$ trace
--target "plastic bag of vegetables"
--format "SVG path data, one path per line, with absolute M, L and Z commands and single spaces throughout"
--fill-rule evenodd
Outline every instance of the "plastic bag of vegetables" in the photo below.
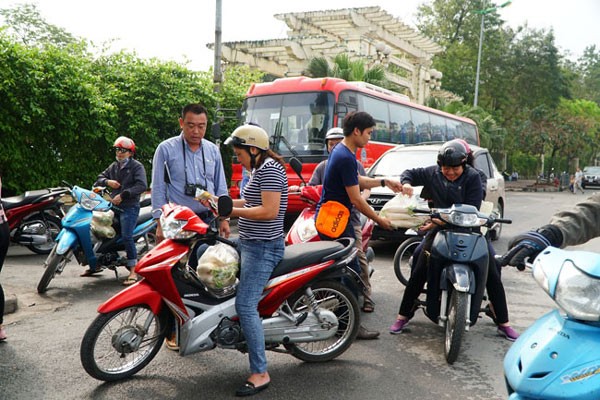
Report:
M 407 229 L 420 227 L 429 216 L 426 214 L 416 214 L 412 211 L 416 208 L 428 210 L 428 205 L 424 202 L 419 202 L 416 196 L 407 196 L 399 193 L 386 203 L 380 211 L 380 216 L 389 218 L 394 228 L 405 228 Z
M 217 243 L 207 249 L 198 261 L 197 273 L 201 281 L 210 288 L 215 289 L 221 289 L 234 284 L 236 280 L 236 276 L 239 269 L 239 256 L 236 250 L 232 247 L 223 243 Z
M 91 230 L 94 235 L 98 238 L 112 238 L 117 234 L 112 226 L 114 216 L 114 212 L 111 210 L 107 211 L 94 211 L 91 224 Z

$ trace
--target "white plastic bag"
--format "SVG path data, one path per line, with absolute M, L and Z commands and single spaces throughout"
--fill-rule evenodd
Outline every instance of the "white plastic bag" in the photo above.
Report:
M 210 288 L 215 289 L 220 289 L 234 284 L 236 280 L 236 276 L 239 269 L 239 256 L 236 250 L 232 247 L 223 243 L 217 243 L 207 249 L 198 261 L 197 273 L 202 282 Z
M 91 224 L 91 230 L 94 235 L 98 238 L 113 238 L 117 234 L 112 226 L 114 216 L 114 212 L 111 210 L 107 211 L 94 211 Z
M 430 217 L 426 214 L 416 214 L 412 211 L 416 208 L 423 209 L 429 209 L 424 201 L 420 203 L 415 195 L 409 197 L 400 193 L 399 193 L 384 205 L 380 212 L 380 216 L 390 219 L 391 223 L 394 228 L 418 228 Z

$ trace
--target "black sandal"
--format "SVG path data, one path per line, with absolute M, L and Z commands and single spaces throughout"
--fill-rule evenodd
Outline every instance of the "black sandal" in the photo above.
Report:
M 257 387 L 251 382 L 250 381 L 246 381 L 241 387 L 237 389 L 235 395 L 239 397 L 251 396 L 256 394 L 264 390 L 269 386 L 270 382 L 267 382 L 267 383 Z

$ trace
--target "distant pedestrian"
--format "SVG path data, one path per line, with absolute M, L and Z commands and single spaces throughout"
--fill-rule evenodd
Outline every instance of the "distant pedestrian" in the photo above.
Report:
M 577 194 L 577 191 L 580 190 L 582 194 L 586 194 L 582 186 L 583 177 L 584 177 L 582 170 L 578 166 L 576 169 L 574 185 L 573 192 L 575 194 Z

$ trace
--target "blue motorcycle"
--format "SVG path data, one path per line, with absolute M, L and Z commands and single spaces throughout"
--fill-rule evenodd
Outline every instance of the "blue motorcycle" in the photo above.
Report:
M 504 371 L 510 400 L 548 399 L 600 399 L 600 254 L 583 251 L 567 251 L 550 247 L 537 256 L 531 267 L 536 281 L 561 309 L 564 313 L 554 310 L 541 317 L 518 338 L 506 354 L 504 361 Z
M 61 273 L 73 255 L 79 264 L 94 270 L 106 268 L 113 270 L 118 279 L 117 267 L 126 265 L 125 248 L 119 233 L 118 218 L 111 224 L 117 234 L 112 237 L 102 237 L 91 230 L 94 211 L 106 212 L 112 209 L 119 210 L 112 203 L 104 198 L 104 190 L 100 190 L 99 193 L 76 186 L 68 185 L 71 191 L 71 195 L 76 203 L 68 212 L 62 220 L 62 229 L 56 238 L 56 242 L 44 264 L 45 270 L 36 290 L 41 294 L 45 292 L 50 282 L 56 275 Z M 141 204 L 140 214 L 133 234 L 136 244 L 139 258 L 152 248 L 156 241 L 155 233 L 157 224 L 151 215 L 151 207 L 148 200 L 144 200 Z

